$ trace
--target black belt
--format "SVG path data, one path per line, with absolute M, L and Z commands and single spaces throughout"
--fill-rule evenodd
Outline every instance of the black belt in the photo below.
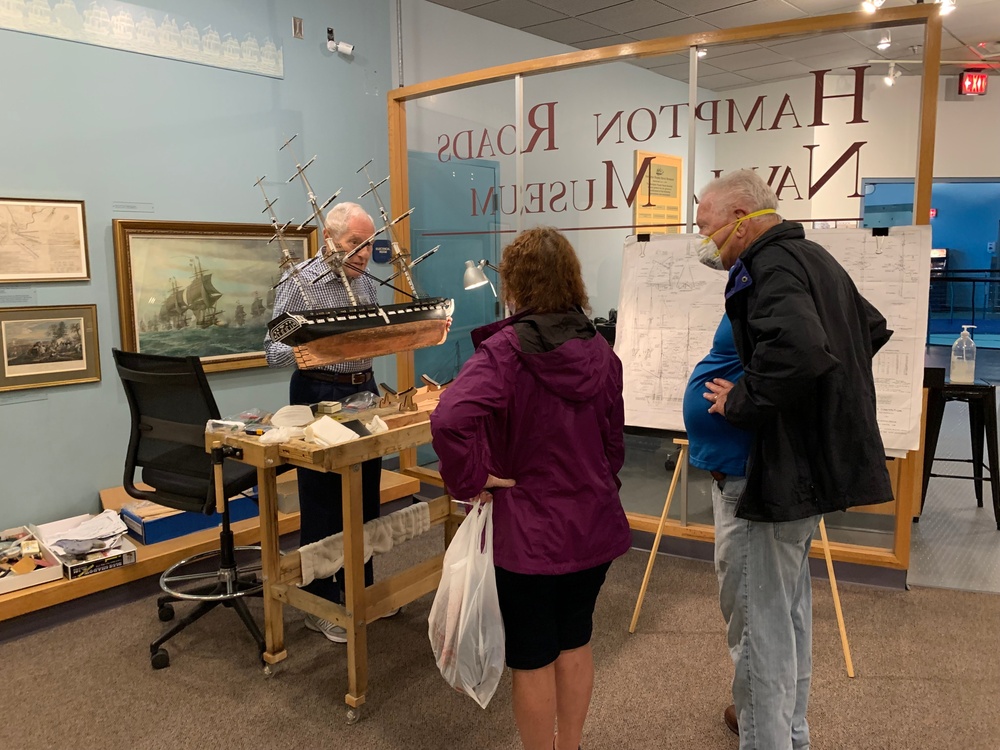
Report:
M 365 383 L 374 378 L 373 370 L 368 370 L 349 373 L 341 373 L 324 370 L 300 370 L 299 372 L 305 377 L 315 380 L 326 382 L 341 384 L 360 385 Z

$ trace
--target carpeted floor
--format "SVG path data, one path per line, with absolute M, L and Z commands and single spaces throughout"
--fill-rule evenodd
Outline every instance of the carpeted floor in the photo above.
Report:
M 324 748 L 470 750 L 519 748 L 511 711 L 509 674 L 486 711 L 450 689 L 439 676 L 426 638 L 430 595 L 370 629 L 370 693 L 358 725 L 345 725 L 346 650 L 305 629 L 294 609 L 286 608 L 288 658 L 269 679 L 263 676 L 250 639 L 233 613 L 218 609 L 168 644 L 172 666 L 157 672 L 149 667 L 148 643 L 160 629 L 151 597 L 0 643 L 0 664 L 6 681 L 3 737 L 13 746 L 39 748 Z M 858 677 L 847 679 L 828 584 L 815 581 L 814 676 L 810 713 L 814 750 L 967 750 L 1000 748 L 1000 596 L 927 589 L 888 591 L 842 584 L 841 593 Z M 664 557 L 658 559 L 636 635 L 626 633 L 647 556 L 634 550 L 613 565 L 595 616 L 596 689 L 585 734 L 586 750 L 638 749 L 735 750 L 738 741 L 723 726 L 721 712 L 728 703 L 731 666 L 725 649 L 714 574 L 710 564 Z M 377 561 L 377 573 L 383 575 L 440 550 L 441 536 L 433 532 Z

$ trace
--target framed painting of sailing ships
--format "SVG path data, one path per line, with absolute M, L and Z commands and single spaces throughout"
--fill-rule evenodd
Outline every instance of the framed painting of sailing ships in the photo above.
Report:
M 12 198 L 0 198 L 0 283 L 21 283 L 90 280 L 84 202 L 76 200 L 44 200 Z
M 282 275 L 279 265 L 282 255 L 271 224 L 206 223 L 115 219 L 113 223 L 122 350 L 174 356 L 199 356 L 207 372 L 266 366 L 262 344 L 272 315 L 275 286 Z M 318 241 L 316 228 L 297 229 L 290 227 L 284 231 L 290 253 L 301 260 L 315 255 Z
M 0 391 L 7 391 L 100 381 L 99 345 L 96 316 L 96 305 L 16 307 L 0 308 L 0 344 L 4 360 L 0 369 Z

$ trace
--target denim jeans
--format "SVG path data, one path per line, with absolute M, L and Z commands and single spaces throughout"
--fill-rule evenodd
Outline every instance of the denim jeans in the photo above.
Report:
M 741 750 L 808 750 L 810 743 L 806 714 L 811 678 L 812 595 L 808 559 L 810 543 L 821 516 L 780 523 L 753 522 L 735 517 L 736 504 L 745 486 L 744 478 L 728 478 L 720 489 L 718 481 L 712 483 L 715 530 L 715 562 L 720 590 L 720 606 L 727 625 L 727 643 L 736 669 L 732 689 L 738 719 Z

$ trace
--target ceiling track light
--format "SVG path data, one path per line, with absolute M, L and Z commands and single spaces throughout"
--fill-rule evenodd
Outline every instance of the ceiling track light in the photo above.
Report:
M 707 49 L 705 48 L 698 48 L 697 52 L 697 56 L 700 58 L 704 58 L 707 54 Z
M 876 12 L 883 4 L 885 0 L 864 0 L 861 5 L 862 9 L 866 12 L 872 14 Z
M 956 7 L 956 0 L 937 0 L 937 2 L 940 6 L 940 13 L 943 17 L 943 15 L 947 15 L 954 11 Z
M 890 87 L 894 85 L 896 79 L 901 76 L 901 71 L 897 71 L 895 68 L 895 62 L 890 62 L 887 75 L 883 79 L 885 85 Z
M 888 49 L 891 45 L 891 30 L 886 29 L 883 33 L 879 43 L 877 44 L 876 48 L 881 51 Z

